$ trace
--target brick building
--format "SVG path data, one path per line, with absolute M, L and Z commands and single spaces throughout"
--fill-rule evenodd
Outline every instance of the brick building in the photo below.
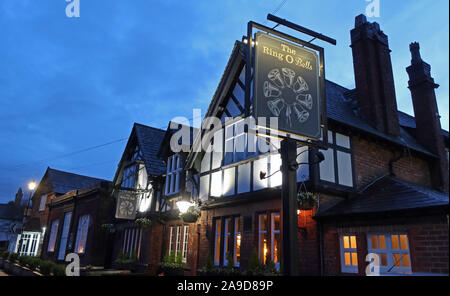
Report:
M 102 266 L 109 267 L 111 260 L 112 235 L 109 228 L 104 226 L 112 223 L 113 211 L 113 201 L 110 197 L 110 182 L 103 181 L 89 187 L 70 191 L 65 194 L 52 199 L 48 205 L 49 211 L 47 230 L 43 243 L 41 258 L 64 263 L 67 253 L 75 253 L 79 255 L 81 266 Z
M 300 193 L 312 192 L 318 199 L 313 208 L 299 206 L 298 219 L 299 270 L 302 275 L 364 275 L 366 271 L 366 254 L 377 253 L 381 274 L 448 274 L 448 164 L 449 136 L 447 131 L 441 129 L 434 90 L 437 86 L 431 77 L 430 66 L 421 59 L 417 42 L 410 45 L 412 60 L 407 69 L 415 116 L 398 111 L 388 39 L 377 23 L 370 23 L 362 14 L 356 18 L 351 36 L 356 88 L 351 90 L 330 81 L 325 82 L 328 131 L 328 150 L 298 146 L 297 186 Z M 183 142 L 189 149 L 180 152 L 171 150 L 171 140 L 181 125 L 163 130 L 135 124 L 113 182 L 116 204 L 115 235 L 113 261 L 121 254 L 136 255 L 141 270 L 155 275 L 165 254 L 172 253 L 182 256 L 185 275 L 196 275 L 211 257 L 216 267 L 232 266 L 242 271 L 248 270 L 250 257 L 253 251 L 265 265 L 272 261 L 276 269 L 281 270 L 282 222 L 281 183 L 279 141 L 263 139 L 247 131 L 254 124 L 244 118 L 246 41 L 236 41 L 225 70 L 205 116 L 220 118 L 220 125 L 213 137 L 204 142 L 204 132 L 189 128 L 189 141 Z M 197 220 L 187 221 L 180 218 L 180 201 L 188 202 L 201 213 Z M 125 191 L 136 197 L 127 217 L 117 218 Z M 151 225 L 144 227 L 138 222 L 143 218 L 150 219 Z M 322 152 L 325 158 L 321 163 L 317 161 L 318 152 Z M 206 145 L 205 149 L 197 149 L 199 145 Z
M 55 198 L 65 194 L 70 191 L 88 187 L 105 180 L 95 178 L 71 173 L 58 170 L 48 167 L 44 175 L 38 185 L 31 198 L 31 205 L 25 209 L 25 219 L 23 231 L 18 240 L 18 244 L 15 250 L 21 255 L 40 255 L 43 241 L 49 222 L 49 203 Z

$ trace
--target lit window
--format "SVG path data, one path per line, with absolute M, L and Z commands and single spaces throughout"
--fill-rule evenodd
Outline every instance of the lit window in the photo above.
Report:
M 79 218 L 77 233 L 76 238 L 76 245 L 75 249 L 77 253 L 85 253 L 86 244 L 88 232 L 90 216 L 88 215 L 84 215 Z
M 377 254 L 379 256 L 380 272 L 383 273 L 411 273 L 411 263 L 409 251 L 408 237 L 407 234 L 401 233 L 384 233 L 380 234 L 372 234 L 368 235 L 368 252 Z
M 233 266 L 239 267 L 240 263 L 241 241 L 242 239 L 240 221 L 241 221 L 240 217 L 226 217 L 224 218 L 217 218 L 215 221 L 215 234 L 214 257 L 214 264 L 218 266 L 221 265 L 226 267 L 229 263 L 229 259 L 231 258 Z
M 232 230 L 231 225 L 232 221 L 231 218 L 227 218 L 226 220 L 225 218 L 225 225 L 224 242 L 223 258 L 224 266 L 227 266 L 228 264 L 228 259 L 230 253 L 231 255 L 231 241 L 232 243 L 231 236 Z
M 56 220 L 52 222 L 51 229 L 48 246 L 48 252 L 54 252 L 55 250 L 56 240 L 59 224 L 59 220 Z
M 321 150 L 325 157 L 324 161 L 321 162 L 319 166 L 320 170 L 320 180 L 341 185 L 351 187 L 353 187 L 353 176 L 352 157 L 350 141 L 350 137 L 336 132 L 328 131 L 328 140 L 329 148 L 326 150 Z
M 272 261 L 275 265 L 278 271 L 280 267 L 281 244 L 280 229 L 280 213 L 272 213 L 271 216 L 271 251 L 272 249 L 271 255 L 271 259 Z
M 341 268 L 342 272 L 349 273 L 358 273 L 358 260 L 356 236 L 352 235 L 342 235 L 340 239 L 341 262 Z
M 166 179 L 165 190 L 165 195 L 169 195 L 174 194 L 179 192 L 179 185 L 182 168 L 182 162 L 181 157 L 178 153 L 169 157 L 167 163 Z
M 262 263 L 266 265 L 267 259 L 267 255 L 269 251 L 268 248 L 268 241 L 267 220 L 267 216 L 268 215 L 264 214 L 263 215 L 259 215 L 259 219 L 258 224 L 259 225 L 258 232 L 259 257 Z
M 236 217 L 238 218 L 235 218 L 235 222 L 234 245 L 234 265 L 238 267 L 240 266 L 240 256 L 241 238 L 242 240 L 241 234 L 240 217 Z
M 216 221 L 215 228 L 215 245 L 214 264 L 216 265 L 220 265 L 220 257 L 221 233 L 221 219 L 217 219 Z
M 178 254 L 181 250 L 181 226 L 177 226 L 176 235 L 175 253 L 176 256 L 178 256 Z
M 58 260 L 64 260 L 65 256 L 65 255 L 69 233 L 69 229 L 71 220 L 72 212 L 69 212 L 65 213 L 64 218 L 63 227 L 61 235 L 59 251 L 58 256 Z
M 39 211 L 44 211 L 45 209 L 47 199 L 47 195 L 42 195 L 40 200 Z

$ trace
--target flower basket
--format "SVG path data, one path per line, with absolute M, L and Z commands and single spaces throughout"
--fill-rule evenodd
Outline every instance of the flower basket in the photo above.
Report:
M 180 218 L 186 223 L 195 223 L 200 215 L 201 214 L 197 211 L 188 211 L 188 212 L 181 214 L 180 213 Z
M 147 218 L 139 218 L 135 220 L 135 224 L 137 224 L 139 226 L 143 228 L 147 228 L 147 227 L 151 226 L 151 220 Z
M 298 208 L 301 210 L 312 210 L 317 203 L 317 198 L 313 193 L 307 192 L 302 192 L 297 195 L 298 204 Z

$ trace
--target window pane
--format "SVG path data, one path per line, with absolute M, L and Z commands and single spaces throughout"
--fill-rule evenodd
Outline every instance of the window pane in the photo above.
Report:
M 267 233 L 262 233 L 259 238 L 260 246 L 260 259 L 264 265 L 267 262 L 268 248 Z
M 356 249 L 357 248 L 356 241 L 356 236 L 352 236 L 350 237 L 351 241 L 351 247 L 352 249 Z
M 325 181 L 332 182 L 334 183 L 335 181 L 334 160 L 334 158 L 333 149 L 330 149 L 326 150 L 319 150 L 324 154 L 325 158 L 324 161 L 323 161 L 319 164 L 320 170 L 320 179 Z
M 392 245 L 392 249 L 399 249 L 399 236 L 397 235 L 391 235 Z
M 350 140 L 348 136 L 343 135 L 339 133 L 336 133 L 336 145 L 344 147 L 350 149 Z
M 386 249 L 386 248 L 385 236 L 384 235 L 380 235 L 379 237 L 378 235 L 379 241 L 379 249 Z
M 205 153 L 202 160 L 201 165 L 201 172 L 205 172 L 210 170 L 210 164 L 211 156 L 211 152 L 205 152 Z
M 357 257 L 357 253 L 355 252 L 350 253 L 352 254 L 352 264 L 353 266 L 357 266 L 358 264 Z
M 371 238 L 371 243 L 372 249 L 378 249 L 377 238 L 377 236 L 376 235 L 372 235 Z
M 410 263 L 409 256 L 408 254 L 403 254 L 402 256 L 403 266 L 406 267 L 410 267 Z
M 275 231 L 279 231 L 280 229 L 280 214 L 276 213 L 278 214 L 274 214 L 273 221 L 274 225 L 273 227 Z
M 238 193 L 242 193 L 251 191 L 250 190 L 250 185 L 251 167 L 251 163 L 245 163 L 247 164 L 239 165 L 238 168 Z
M 351 248 L 350 247 L 349 242 L 349 238 L 348 236 L 344 236 L 343 239 L 344 250 L 345 249 Z
M 235 266 L 239 266 L 240 260 L 240 249 L 241 243 L 240 222 L 240 218 L 238 217 L 239 218 L 235 218 L 235 243 L 234 256 L 234 260 Z
M 267 231 L 267 224 L 266 226 L 267 222 L 267 215 L 260 215 L 259 226 L 260 231 Z
M 381 266 L 387 266 L 387 255 L 383 253 L 382 254 L 378 254 L 380 258 L 380 262 Z
M 215 233 L 216 231 L 215 238 L 215 264 L 218 265 L 220 261 L 220 253 L 221 235 L 221 221 L 219 218 L 216 222 Z
M 408 249 L 408 242 L 407 235 L 400 235 L 400 239 L 401 249 L 406 250 Z
M 401 265 L 401 254 L 393 254 L 394 264 L 396 267 L 400 267 Z
M 273 259 L 272 259 L 274 263 L 279 263 L 280 261 L 281 248 L 280 244 L 281 238 L 280 239 L 280 234 L 279 232 L 274 234 L 273 249 Z
M 347 186 L 353 186 L 352 166 L 351 159 L 351 155 L 348 153 L 337 151 L 338 171 L 339 184 Z
M 350 253 L 349 252 L 345 252 L 344 255 L 345 266 L 346 265 L 351 265 Z

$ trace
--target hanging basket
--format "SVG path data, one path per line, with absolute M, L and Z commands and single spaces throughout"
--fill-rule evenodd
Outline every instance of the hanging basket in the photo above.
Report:
M 299 193 L 297 197 L 298 203 L 298 208 L 301 210 L 312 210 L 317 203 L 317 197 L 313 194 L 309 192 L 301 192 L 303 193 Z
M 180 218 L 186 223 L 192 223 L 196 222 L 198 218 L 200 215 L 200 213 L 196 211 L 188 211 L 188 212 L 181 214 L 180 213 Z

